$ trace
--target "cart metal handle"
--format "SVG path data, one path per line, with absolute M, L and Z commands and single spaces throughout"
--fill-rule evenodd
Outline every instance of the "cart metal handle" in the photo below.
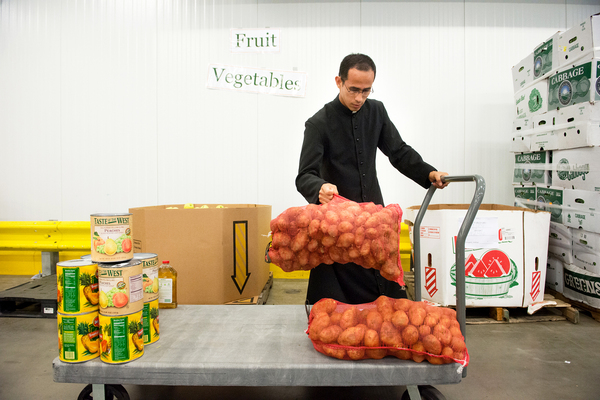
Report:
M 459 322 L 461 331 L 466 338 L 466 309 L 465 286 L 465 245 L 467 236 L 485 194 L 485 182 L 482 176 L 476 175 L 468 175 L 466 176 L 446 176 L 442 177 L 442 182 L 475 182 L 476 186 L 474 195 L 464 220 L 459 230 L 456 242 L 456 304 L 457 318 Z M 420 226 L 425 213 L 433 195 L 437 188 L 432 185 L 429 189 L 425 197 L 414 222 L 413 232 L 414 254 L 414 269 L 415 301 L 421 301 L 421 277 L 420 234 Z M 463 377 L 467 374 L 465 368 Z

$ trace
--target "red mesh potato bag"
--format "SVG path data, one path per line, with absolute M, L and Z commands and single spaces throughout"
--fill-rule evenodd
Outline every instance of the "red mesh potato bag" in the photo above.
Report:
M 349 305 L 329 298 L 318 301 L 311 309 L 307 332 L 316 350 L 326 355 L 345 360 L 380 359 L 387 356 L 393 356 L 401 359 L 419 362 L 426 360 L 431 364 L 460 363 L 464 368 L 468 363 L 469 357 L 463 335 L 453 309 L 435 306 L 403 299 L 394 299 L 381 295 L 375 302 L 358 305 Z
M 289 208 L 271 221 L 272 242 L 268 254 L 269 260 L 287 272 L 298 270 L 309 270 L 321 264 L 331 264 L 335 262 L 343 264 L 353 262 L 365 268 L 373 268 L 379 270 L 382 276 L 391 281 L 395 281 L 404 286 L 399 250 L 399 241 L 402 213 L 401 209 L 396 203 L 385 207 L 372 203 L 358 203 L 336 195 L 330 203 L 317 205 L 311 204 L 305 206 Z

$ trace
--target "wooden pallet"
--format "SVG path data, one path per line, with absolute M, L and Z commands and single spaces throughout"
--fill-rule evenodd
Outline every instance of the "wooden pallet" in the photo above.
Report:
M 57 312 L 57 279 L 56 275 L 49 275 L 44 277 L 30 281 L 12 288 L 0 292 L 0 317 L 25 317 L 48 318 L 56 318 Z
M 527 314 L 527 308 L 480 307 L 467 307 L 466 312 L 466 324 L 471 324 L 475 325 L 482 324 L 507 323 L 543 322 L 567 320 L 575 324 L 579 322 L 579 314 L 578 310 L 572 307 L 566 300 L 554 297 L 552 294 L 545 294 L 544 298 L 544 302 L 549 302 L 532 314 Z M 404 272 L 407 295 L 409 299 L 414 300 L 414 272 Z M 555 304 L 548 303 L 553 301 Z M 600 313 L 600 309 L 596 311 Z
M 232 301 L 224 304 L 231 305 L 265 305 L 267 302 L 269 294 L 273 284 L 273 272 L 269 272 L 269 277 L 262 291 L 259 295 Z
M 567 298 L 561 293 L 554 290 L 550 288 L 546 287 L 546 292 L 553 296 L 557 299 L 566 303 L 578 309 L 588 312 L 592 318 L 599 322 L 600 322 L 600 309 L 595 308 L 591 306 L 581 302 Z

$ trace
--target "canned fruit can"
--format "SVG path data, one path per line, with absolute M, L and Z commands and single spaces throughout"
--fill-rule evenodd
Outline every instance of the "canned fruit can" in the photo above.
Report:
M 143 274 L 143 278 L 144 304 L 158 299 L 159 295 L 159 286 L 158 273 L 159 267 L 157 254 L 151 253 L 134 253 L 134 260 L 139 260 L 142 262 Z
M 133 259 L 133 244 L 132 233 L 133 229 L 132 218 L 132 214 L 128 213 L 121 214 L 91 214 L 91 259 L 95 262 L 119 262 Z
M 127 262 L 112 264 L 98 264 L 99 298 L 100 313 L 103 315 L 113 316 L 131 314 L 142 310 L 143 306 L 143 287 L 142 264 L 140 260 L 132 260 Z
M 99 295 L 98 272 L 97 265 L 89 261 L 79 259 L 57 262 L 57 300 L 58 312 L 64 314 L 80 314 L 98 310 L 99 300 Z
M 100 357 L 101 361 L 112 364 L 119 364 L 129 362 L 141 357 L 144 353 L 143 325 L 142 318 L 142 311 L 128 315 L 118 316 L 112 316 L 100 315 Z
M 159 304 L 158 299 L 151 302 L 144 303 L 143 312 L 143 332 L 144 344 L 147 345 L 154 343 L 159 340 L 160 336 L 159 313 Z
M 98 311 L 83 313 L 85 314 L 73 315 L 57 314 L 58 334 L 59 359 L 64 362 L 75 363 L 84 362 L 98 357 L 100 345 L 100 328 L 99 315 Z

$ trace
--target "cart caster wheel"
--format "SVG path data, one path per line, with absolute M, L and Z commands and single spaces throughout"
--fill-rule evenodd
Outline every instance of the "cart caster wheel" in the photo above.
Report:
M 420 397 L 421 395 L 421 400 L 446 400 L 445 396 L 438 390 L 434 387 L 429 385 L 423 386 L 418 386 Z M 402 395 L 401 400 L 411 400 L 407 389 Z
M 105 400 L 131 400 L 125 388 L 121 385 L 105 385 Z M 78 397 L 78 400 L 94 400 L 92 386 L 93 385 L 89 384 L 81 391 Z

